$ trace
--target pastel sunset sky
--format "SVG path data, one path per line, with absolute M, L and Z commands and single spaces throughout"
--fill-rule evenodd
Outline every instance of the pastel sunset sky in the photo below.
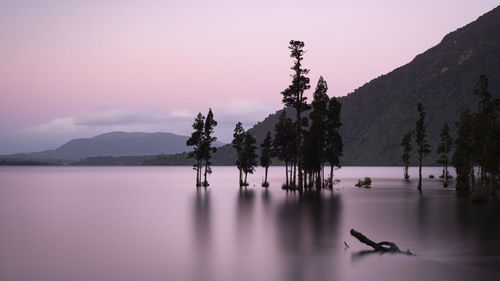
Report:
M 448 33 L 467 24 L 500 4 L 498 0 L 424 0 L 414 1 L 398 0 L 308 1 L 282 0 L 224 1 L 220 0 L 202 1 L 187 0 L 179 1 L 94 1 L 50 0 L 43 1 L 1 0 L 0 6 L 0 154 L 52 149 L 75 137 L 88 137 L 111 131 L 162 131 L 189 135 L 196 112 L 206 113 L 211 106 L 219 123 L 215 133 L 222 142 L 230 142 L 235 122 L 242 121 L 246 129 L 282 107 L 280 92 L 290 84 L 290 65 L 288 43 L 291 39 L 305 41 L 307 51 L 303 65 L 311 69 L 310 76 L 313 88 L 321 74 L 329 84 L 329 96 L 343 96 L 375 78 L 411 61 L 416 55 L 437 44 Z

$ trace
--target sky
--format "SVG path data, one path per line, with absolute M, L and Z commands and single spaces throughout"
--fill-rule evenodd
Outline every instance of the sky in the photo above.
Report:
M 291 39 L 304 41 L 306 50 L 304 66 L 310 69 L 311 90 L 305 94 L 310 98 L 320 74 L 328 83 L 330 96 L 344 96 L 371 80 L 411 61 L 416 55 L 437 44 L 448 33 L 469 23 L 500 4 L 500 0 L 426 0 L 414 1 L 400 0 L 302 1 L 288 0 L 278 1 L 264 0 L 242 1 L 235 0 L 121 1 L 101 0 L 97 1 L 47 0 L 42 1 L 2 0 L 0 4 L 0 154 L 35 151 L 55 148 L 73 138 L 94 136 L 101 133 L 113 131 L 171 132 L 188 136 L 197 112 L 206 114 L 211 107 L 219 124 L 214 134 L 223 142 L 230 142 L 235 124 L 240 120 L 247 129 L 282 107 L 280 92 L 289 86 L 292 61 L 289 56 L 288 43 Z

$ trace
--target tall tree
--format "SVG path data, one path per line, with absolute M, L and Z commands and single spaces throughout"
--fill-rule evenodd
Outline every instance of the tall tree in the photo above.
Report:
M 256 144 L 256 140 L 250 133 L 246 132 L 244 137 L 244 142 L 242 148 L 242 152 L 241 163 L 242 169 L 245 175 L 243 185 L 248 187 L 247 178 L 248 173 L 253 174 L 257 165 L 257 156 L 256 152 L 257 148 L 255 144 Z
M 411 140 L 413 133 L 413 131 L 411 131 L 404 135 L 404 136 L 400 144 L 403 148 L 403 153 L 402 157 L 404 168 L 404 177 L 405 179 L 409 179 L 408 169 L 410 156 L 410 152 L 411 152 L 413 148 L 411 144 Z
M 292 40 L 290 42 L 289 48 L 291 52 L 290 57 L 294 59 L 294 64 L 291 68 L 293 71 L 291 84 L 287 89 L 282 92 L 283 98 L 283 102 L 286 106 L 290 106 L 296 110 L 296 122 L 295 126 L 296 142 L 296 155 L 298 175 L 298 188 L 302 189 L 303 178 L 302 177 L 302 129 L 303 121 L 301 115 L 302 112 L 308 109 L 308 106 L 306 102 L 307 99 L 304 95 L 304 91 L 310 88 L 309 81 L 309 78 L 305 76 L 309 73 L 309 69 L 303 68 L 302 65 L 303 56 L 305 52 L 304 47 L 304 42 Z
M 323 166 L 326 159 L 326 143 L 328 120 L 328 108 L 329 98 L 326 93 L 328 89 L 326 81 L 321 77 L 320 77 L 313 95 L 312 110 L 309 115 L 311 122 L 309 129 L 304 136 L 303 150 L 304 160 L 304 169 L 309 177 L 309 186 L 316 185 L 317 188 L 321 188 L 324 180 L 323 177 Z
M 244 130 L 241 122 L 238 122 L 234 130 L 233 139 L 232 144 L 236 151 L 236 165 L 239 171 L 239 186 L 241 187 L 243 183 L 242 174 L 241 157 L 245 135 L 245 130 Z
M 327 129 L 326 131 L 327 135 L 326 140 L 326 160 L 330 163 L 330 168 L 329 187 L 333 189 L 333 175 L 334 167 L 340 167 L 340 158 L 343 152 L 343 145 L 342 138 L 340 134 L 339 130 L 342 125 L 340 116 L 342 104 L 334 97 L 329 100 L 328 109 Z
M 214 120 L 213 112 L 210 108 L 205 121 L 202 142 L 202 158 L 204 162 L 205 171 L 204 172 L 204 177 L 203 186 L 207 187 L 209 185 L 207 179 L 207 174 L 211 174 L 212 170 L 211 169 L 211 161 L 210 161 L 212 154 L 217 151 L 216 147 L 211 146 L 218 139 L 213 136 L 214 129 L 217 125 L 217 121 Z
M 475 163 L 478 167 L 478 173 L 476 179 L 478 184 L 484 188 L 491 188 L 493 183 L 494 176 L 498 171 L 499 160 L 495 152 L 498 150 L 499 143 L 497 137 L 498 120 L 497 119 L 495 102 L 488 90 L 488 80 L 485 75 L 481 75 L 474 91 L 473 94 L 479 97 L 479 106 L 478 110 L 474 115 L 474 129 L 473 134 L 475 138 L 473 147 L 475 158 Z
M 415 133 L 417 147 L 419 166 L 419 175 L 418 190 L 422 190 L 422 165 L 423 157 L 429 153 L 430 153 L 430 146 L 427 141 L 426 136 L 426 130 L 427 126 L 425 124 L 425 109 L 422 103 L 417 103 L 417 110 L 419 113 L 419 118 L 416 122 Z
M 260 164 L 265 170 L 265 174 L 264 181 L 261 185 L 268 188 L 269 184 L 267 180 L 268 173 L 268 169 L 271 162 L 271 156 L 272 142 L 271 133 L 268 131 L 265 138 L 260 146 L 261 147 Z
M 279 117 L 278 121 L 275 125 L 275 136 L 273 140 L 273 155 L 285 163 L 286 181 L 285 188 L 289 188 L 291 184 L 291 176 L 289 176 L 289 166 L 293 161 L 296 147 L 295 142 L 295 131 L 293 123 L 291 119 L 287 115 L 285 111 L 283 110 Z
M 205 117 L 199 112 L 192 126 L 194 130 L 190 138 L 186 141 L 186 145 L 194 147 L 193 151 L 188 153 L 188 158 L 192 158 L 196 161 L 193 165 L 193 169 L 197 171 L 196 182 L 197 187 L 201 186 L 201 178 L 203 154 L 202 150 L 203 132 L 204 129 Z
M 473 144 L 474 140 L 473 133 L 473 117 L 470 111 L 466 110 L 461 114 L 459 122 L 456 124 L 458 128 L 457 137 L 455 141 L 455 150 L 452 159 L 452 165 L 455 167 L 457 175 L 456 184 L 456 188 L 458 192 L 469 192 L 473 181 L 474 172 L 473 167 L 474 167 L 473 160 Z
M 453 143 L 453 139 L 451 137 L 449 133 L 449 128 L 447 123 L 444 123 L 444 124 L 441 130 L 440 137 L 440 142 L 437 151 L 439 155 L 439 160 L 438 158 L 437 163 L 443 165 L 443 187 L 447 187 L 448 185 L 448 166 L 450 162 L 449 159 L 449 155 Z

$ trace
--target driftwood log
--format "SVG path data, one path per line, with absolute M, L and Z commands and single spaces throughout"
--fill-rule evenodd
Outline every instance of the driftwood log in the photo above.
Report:
M 397 253 L 401 253 L 409 255 L 414 255 L 409 250 L 405 251 L 401 251 L 397 245 L 393 242 L 385 241 L 379 242 L 377 243 L 368 238 L 363 234 L 353 229 L 351 229 L 349 233 L 360 241 L 360 242 L 365 244 L 373 248 L 375 252 L 380 252 L 384 253 L 386 252 Z

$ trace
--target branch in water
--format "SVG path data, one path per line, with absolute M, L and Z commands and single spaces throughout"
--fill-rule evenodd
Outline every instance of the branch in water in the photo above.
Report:
M 409 250 L 405 251 L 401 251 L 397 245 L 393 242 L 385 241 L 379 242 L 377 243 L 368 238 L 363 234 L 353 229 L 351 229 L 349 233 L 360 241 L 360 242 L 365 244 L 371 247 L 377 252 L 384 252 L 401 253 L 409 255 L 414 255 Z

